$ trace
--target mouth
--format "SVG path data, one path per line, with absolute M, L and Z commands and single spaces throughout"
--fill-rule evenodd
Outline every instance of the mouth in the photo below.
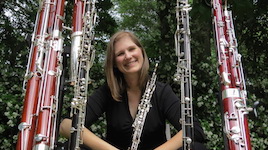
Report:
M 129 67 L 133 64 L 137 62 L 137 60 L 132 60 L 134 61 L 131 61 L 125 64 L 126 67 Z

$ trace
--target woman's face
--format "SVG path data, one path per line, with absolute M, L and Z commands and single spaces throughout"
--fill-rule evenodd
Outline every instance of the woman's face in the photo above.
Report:
M 116 42 L 114 46 L 115 50 L 115 64 L 116 66 L 119 70 L 121 72 L 125 75 L 137 74 L 141 70 L 144 60 L 141 48 L 136 45 L 131 39 L 129 36 L 125 36 L 120 39 L 120 40 Z

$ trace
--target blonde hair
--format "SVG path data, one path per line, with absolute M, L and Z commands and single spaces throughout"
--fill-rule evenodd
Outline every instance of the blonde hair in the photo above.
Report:
M 133 33 L 126 31 L 120 31 L 116 33 L 110 38 L 110 42 L 108 43 L 107 50 L 105 65 L 105 72 L 107 80 L 108 85 L 110 89 L 113 99 L 117 101 L 121 101 L 122 97 L 122 95 L 126 90 L 127 85 L 124 79 L 123 73 L 120 72 L 115 66 L 115 57 L 114 46 L 116 42 L 123 38 L 127 36 L 140 48 L 141 48 L 144 60 L 140 73 L 139 79 L 140 83 L 139 87 L 143 90 L 145 87 L 146 83 L 148 79 L 149 61 L 146 53 L 143 47 L 138 39 Z

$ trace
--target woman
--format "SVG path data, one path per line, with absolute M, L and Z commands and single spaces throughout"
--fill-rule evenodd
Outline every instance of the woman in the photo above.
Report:
M 101 149 L 105 150 L 112 149 L 127 149 L 131 146 L 133 130 L 132 125 L 138 111 L 138 107 L 147 82 L 149 78 L 148 72 L 149 66 L 148 58 L 144 49 L 138 39 L 131 32 L 121 31 L 112 36 L 108 45 L 107 52 L 107 56 L 105 64 L 105 71 L 107 79 L 107 83 L 94 92 L 92 96 L 88 100 L 87 105 L 85 126 L 88 127 L 92 124 L 104 113 L 106 114 L 107 124 L 107 136 L 105 140 L 100 139 L 89 130 L 85 128 L 83 135 L 84 144 L 93 149 Z M 180 105 L 180 101 L 174 93 L 169 85 L 164 83 L 156 82 L 156 88 L 152 96 L 151 101 L 152 106 L 149 111 L 146 118 L 141 136 L 141 141 L 139 144 L 139 149 L 143 150 L 148 149 L 157 149 L 166 150 L 179 149 L 182 145 L 182 133 L 179 121 L 181 114 Z M 168 120 L 179 132 L 167 141 L 165 133 L 165 128 L 166 120 Z M 61 134 L 67 137 L 71 136 L 70 135 L 71 120 L 65 119 L 61 124 Z M 204 140 L 203 131 L 199 123 L 196 120 L 195 125 L 195 141 L 203 142 Z

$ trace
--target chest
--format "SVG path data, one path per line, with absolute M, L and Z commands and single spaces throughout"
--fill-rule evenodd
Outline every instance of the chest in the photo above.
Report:
M 128 101 L 127 99 L 130 114 L 132 118 L 133 119 L 134 119 L 136 115 L 138 110 L 138 106 L 140 102 L 141 97 L 141 93 L 139 92 L 129 92 L 127 93 Z
M 109 107 L 108 111 L 106 112 L 106 116 L 108 128 L 112 129 L 114 131 L 122 132 L 122 134 L 130 133 L 131 135 L 133 129 L 132 125 L 134 121 L 134 117 L 131 113 L 132 110 L 135 111 L 135 116 L 138 110 L 138 103 L 132 104 L 134 105 L 129 105 L 129 101 L 125 100 L 121 101 L 123 102 L 118 102 L 112 103 Z M 162 112 L 159 110 L 155 101 L 151 101 L 152 106 L 146 117 L 144 128 L 145 132 L 154 132 L 165 125 L 165 119 Z M 135 106 L 136 107 L 131 107 L 131 106 Z
M 111 106 L 110 107 L 109 112 L 106 112 L 107 126 L 107 138 L 108 140 L 113 142 L 114 143 L 122 144 L 122 140 L 126 140 L 126 145 L 130 146 L 132 139 L 133 129 L 132 125 L 134 120 L 133 119 L 130 113 L 127 102 L 120 102 L 122 103 L 117 103 Z M 147 115 L 142 133 L 142 141 L 144 141 L 148 146 L 148 142 L 152 141 L 152 140 L 157 143 L 161 143 L 155 141 L 161 141 L 165 140 L 165 121 L 164 117 L 161 117 L 159 110 L 153 103 L 151 104 L 153 105 Z

